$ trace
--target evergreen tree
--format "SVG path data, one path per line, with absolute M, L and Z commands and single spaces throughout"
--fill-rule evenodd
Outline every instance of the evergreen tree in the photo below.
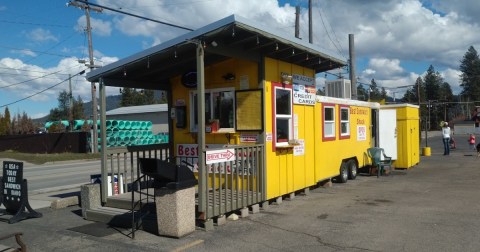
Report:
M 4 119 L 5 131 L 6 135 L 11 135 L 12 133 L 11 118 L 10 113 L 8 107 L 5 107 L 4 115 Z
M 367 101 L 369 97 L 368 90 L 364 88 L 362 84 L 358 84 L 357 89 L 357 94 L 358 100 Z
M 439 92 L 440 86 L 443 82 L 443 79 L 438 72 L 435 72 L 434 66 L 430 65 L 424 78 L 425 87 L 426 93 L 426 99 L 424 100 L 432 100 L 430 101 L 439 100 L 440 98 L 440 94 Z
M 370 100 L 377 101 L 381 100 L 382 98 L 382 94 L 379 90 L 377 84 L 374 79 L 371 80 L 370 91 Z
M 462 73 L 460 76 L 461 82 L 460 86 L 462 87 L 461 95 L 467 99 L 465 100 L 472 101 L 480 101 L 480 61 L 479 56 L 477 52 L 473 46 L 470 47 L 465 54 L 462 59 L 459 68 Z
M 121 97 L 120 106 L 124 107 L 125 106 L 131 106 L 148 105 L 157 103 L 157 102 L 154 96 L 154 91 L 152 90 L 143 90 L 137 91 L 136 89 L 130 88 L 122 88 L 121 90 L 120 88 Z
M 85 118 L 84 112 L 83 101 L 81 97 L 79 96 L 78 95 L 77 99 L 73 99 L 73 103 L 72 116 L 73 120 L 80 120 Z
M 0 112 L 0 136 L 3 135 L 7 134 L 5 132 L 5 122 L 4 122 L 5 120 L 2 114 Z

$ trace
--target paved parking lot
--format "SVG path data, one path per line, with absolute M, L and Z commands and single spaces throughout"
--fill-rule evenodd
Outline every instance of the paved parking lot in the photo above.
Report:
M 128 230 L 108 228 L 102 225 L 83 220 L 79 215 L 79 210 L 77 206 L 59 210 L 39 209 L 45 216 L 38 219 L 29 219 L 16 224 L 0 223 L 0 233 L 19 231 L 24 232 L 24 240 L 32 251 L 180 251 L 184 250 L 191 251 L 478 251 L 480 247 L 480 186 L 478 182 L 480 178 L 480 160 L 473 151 L 468 150 L 467 136 L 456 136 L 458 149 L 452 151 L 450 156 L 443 156 L 442 144 L 439 136 L 432 136 L 429 140 L 432 156 L 428 157 L 421 157 L 421 163 L 410 170 L 396 170 L 393 175 L 380 177 L 361 175 L 355 180 L 344 184 L 334 184 L 329 188 L 319 188 L 312 190 L 309 196 L 297 195 L 293 200 L 285 200 L 279 205 L 272 205 L 266 210 L 236 221 L 228 221 L 226 225 L 215 227 L 214 231 L 206 232 L 200 228 L 192 234 L 180 239 L 165 238 L 139 231 L 135 240 L 128 239 Z M 1 244 L 14 245 L 14 239 L 0 242 Z

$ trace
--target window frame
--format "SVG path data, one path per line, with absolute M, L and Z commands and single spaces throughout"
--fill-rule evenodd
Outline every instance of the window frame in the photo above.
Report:
M 323 104 L 322 105 L 322 126 L 323 124 L 322 131 L 322 140 L 325 141 L 332 141 L 336 139 L 336 128 L 337 130 L 336 123 L 336 108 L 335 104 L 331 104 L 325 103 Z M 333 109 L 332 113 L 333 119 L 328 121 L 325 118 L 326 114 L 325 110 L 327 109 Z M 333 134 L 327 135 L 325 130 L 327 127 L 327 122 L 328 124 L 330 129 L 332 130 Z
M 293 105 L 294 107 L 293 100 L 293 87 L 292 85 L 277 83 L 272 82 L 272 133 L 273 149 L 275 152 L 277 147 L 290 147 L 289 142 L 293 137 Z M 287 90 L 290 94 L 290 115 L 284 114 L 277 114 L 277 108 L 276 110 L 277 100 L 277 90 Z M 277 119 L 286 119 L 288 127 L 288 137 L 287 141 L 283 142 L 277 142 Z
M 215 117 L 213 93 L 232 92 L 232 102 L 233 116 L 232 120 L 233 120 L 231 128 L 220 128 L 220 124 L 218 131 L 219 133 L 224 132 L 235 132 L 235 123 L 236 117 L 235 115 L 236 111 L 235 90 L 235 87 L 223 88 L 205 89 L 205 95 L 209 94 L 209 99 L 208 101 L 210 109 L 210 118 L 205 117 L 206 123 L 213 119 L 220 119 Z M 190 92 L 189 96 L 190 100 L 190 127 L 190 132 L 198 132 L 198 124 L 195 123 L 195 115 L 194 111 L 197 104 L 195 97 L 197 96 L 197 91 L 195 90 Z M 207 102 L 207 97 L 204 101 Z
M 350 106 L 344 105 L 339 105 L 339 138 L 342 139 L 349 139 L 351 135 L 351 131 L 350 127 L 351 125 Z M 347 114 L 348 118 L 347 120 L 343 120 L 342 117 L 342 110 L 347 110 Z M 347 132 L 342 132 L 342 125 L 344 124 L 348 125 L 346 126 Z

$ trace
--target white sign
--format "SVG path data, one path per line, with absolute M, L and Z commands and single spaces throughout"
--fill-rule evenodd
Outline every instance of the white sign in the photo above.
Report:
M 240 137 L 240 142 L 245 143 L 256 143 L 257 141 L 257 134 L 241 134 Z
M 271 132 L 267 132 L 266 135 L 266 142 L 271 142 L 273 140 L 273 136 Z
M 235 159 L 235 150 L 233 149 L 221 149 L 223 150 L 218 150 L 206 151 L 206 164 L 210 164 L 223 162 L 234 161 Z
M 298 140 L 300 144 L 301 145 L 298 145 L 294 146 L 293 151 L 293 155 L 296 156 L 303 156 L 305 154 L 305 150 L 304 139 L 300 139 Z
M 301 75 L 296 75 L 294 74 L 292 78 L 293 86 L 293 92 L 294 104 L 298 104 L 313 105 L 315 104 L 316 97 L 315 80 L 314 78 Z
M 364 125 L 357 125 L 357 141 L 363 141 L 367 140 L 366 126 Z
M 310 86 L 315 86 L 315 79 L 311 77 L 301 75 L 293 74 L 292 77 L 292 81 L 294 85 L 297 84 L 297 85 Z

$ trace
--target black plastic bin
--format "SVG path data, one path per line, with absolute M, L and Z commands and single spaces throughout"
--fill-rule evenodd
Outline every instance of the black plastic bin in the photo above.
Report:
M 140 169 L 142 173 L 154 179 L 153 188 L 162 188 L 175 189 L 177 190 L 192 187 L 198 184 L 198 182 L 193 173 L 187 166 L 181 165 L 177 165 L 173 163 L 153 158 L 139 158 Z

